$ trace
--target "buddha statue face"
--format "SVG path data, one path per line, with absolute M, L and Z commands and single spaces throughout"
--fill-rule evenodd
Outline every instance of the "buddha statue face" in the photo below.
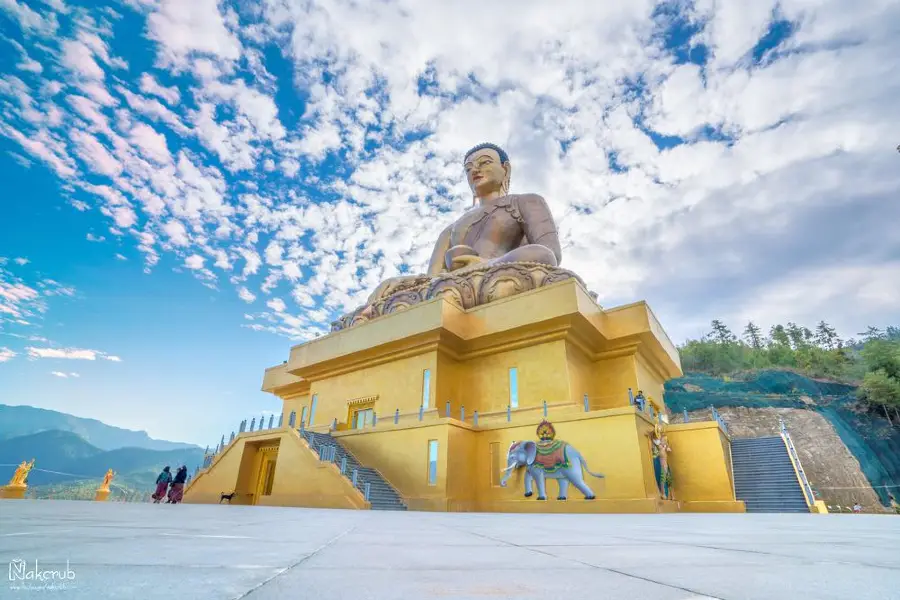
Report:
M 483 199 L 502 196 L 508 194 L 511 166 L 505 152 L 495 146 L 485 144 L 475 148 L 465 157 L 464 166 L 468 183 L 475 197 Z

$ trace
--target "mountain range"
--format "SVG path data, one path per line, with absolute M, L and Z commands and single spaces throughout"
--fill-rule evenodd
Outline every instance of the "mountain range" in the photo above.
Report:
M 179 465 L 186 465 L 191 473 L 202 461 L 204 451 L 199 446 L 150 438 L 146 433 L 113 427 L 93 419 L 86 419 L 59 412 L 26 406 L 0 406 L 0 478 L 5 482 L 23 460 L 35 459 L 35 465 L 28 477 L 28 497 L 39 498 L 89 499 L 109 468 L 116 472 L 110 499 L 145 499 L 152 489 L 158 474 L 167 464 L 174 471 Z
M 127 447 L 143 448 L 150 450 L 170 450 L 199 448 L 192 444 L 153 439 L 144 431 L 135 431 L 107 425 L 99 420 L 79 417 L 56 411 L 27 406 L 12 406 L 0 404 L 0 440 L 22 436 L 50 430 L 68 431 L 74 433 L 93 446 L 102 450 L 110 450 Z

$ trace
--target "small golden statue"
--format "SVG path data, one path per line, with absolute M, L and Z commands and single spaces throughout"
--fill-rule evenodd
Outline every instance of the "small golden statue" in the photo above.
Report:
M 32 459 L 30 462 L 24 461 L 18 466 L 8 485 L 13 486 L 22 486 L 26 485 L 26 478 L 33 467 L 36 459 Z
M 473 207 L 444 229 L 436 241 L 426 274 L 394 277 L 379 284 L 363 306 L 332 323 L 332 331 L 337 331 L 436 297 L 443 297 L 464 310 L 512 295 L 568 279 L 575 279 L 583 284 L 576 274 L 558 267 L 562 257 L 560 241 L 555 223 L 546 201 L 538 194 L 510 194 L 511 162 L 506 152 L 496 144 L 482 143 L 465 153 L 463 164 L 467 180 L 474 197 Z
M 105 475 L 100 489 L 108 490 L 111 482 L 115 474 L 113 470 L 109 469 Z

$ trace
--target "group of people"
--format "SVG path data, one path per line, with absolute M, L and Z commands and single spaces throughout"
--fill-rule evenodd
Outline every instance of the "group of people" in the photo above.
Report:
M 160 503 L 163 499 L 167 499 L 166 503 L 176 504 L 182 501 L 184 488 L 187 478 L 187 467 L 183 464 L 177 471 L 173 479 L 169 466 L 165 467 L 156 480 L 156 490 L 152 496 L 154 503 Z

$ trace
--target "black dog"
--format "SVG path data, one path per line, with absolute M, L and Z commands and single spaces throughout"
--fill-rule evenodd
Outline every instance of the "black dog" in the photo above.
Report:
M 231 494 L 222 493 L 220 499 L 220 503 L 225 500 L 227 499 L 230 505 L 232 499 L 236 494 L 236 492 L 232 492 Z

